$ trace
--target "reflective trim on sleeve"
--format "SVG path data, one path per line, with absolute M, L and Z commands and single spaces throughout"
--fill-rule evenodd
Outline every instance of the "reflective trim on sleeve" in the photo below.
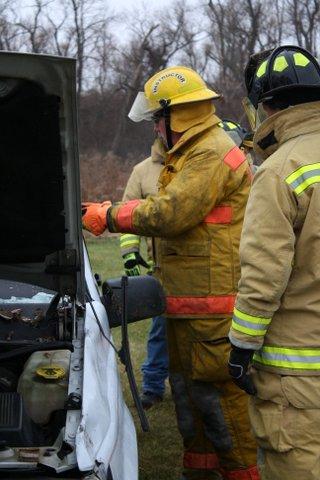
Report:
M 262 336 L 266 334 L 267 328 L 271 321 L 271 318 L 250 315 L 243 312 L 235 308 L 233 313 L 232 326 L 233 329 L 252 336 Z
M 134 200 L 126 202 L 119 207 L 116 218 L 117 229 L 120 231 L 127 231 L 129 232 L 133 230 L 133 226 L 132 222 L 133 218 L 133 212 L 136 207 L 141 203 L 141 200 Z
M 167 296 L 166 300 L 167 306 L 166 313 L 169 314 L 183 315 L 212 314 L 218 313 L 227 314 L 231 314 L 234 307 L 235 295 L 222 295 L 220 296 L 199 297 L 181 296 L 177 297 L 171 296 Z
M 246 159 L 246 157 L 244 153 L 236 146 L 235 146 L 226 154 L 223 160 L 225 164 L 227 164 L 231 169 L 235 171 Z
M 139 252 L 140 246 L 140 236 L 132 234 L 122 234 L 120 238 L 120 247 L 122 255 L 125 255 L 129 253 L 135 252 Z
M 120 245 L 121 249 L 124 248 L 126 248 L 134 246 L 139 246 L 140 244 L 140 236 L 132 234 L 125 234 L 120 237 Z
M 263 346 L 260 350 L 255 353 L 253 357 L 253 362 L 269 366 L 293 369 L 298 370 L 320 370 L 320 348 L 292 348 L 272 346 Z
M 232 207 L 230 206 L 224 206 L 220 205 L 222 206 L 217 206 L 214 208 L 212 210 L 204 219 L 204 223 L 213 224 L 230 224 L 232 219 Z
M 301 194 L 305 190 L 311 185 L 315 183 L 320 183 L 320 163 L 318 162 L 313 164 L 301 167 L 288 176 L 285 180 L 288 185 L 294 190 L 297 195 Z

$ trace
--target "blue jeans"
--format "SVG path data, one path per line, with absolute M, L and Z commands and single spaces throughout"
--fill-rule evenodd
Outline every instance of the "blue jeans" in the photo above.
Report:
M 143 380 L 142 387 L 144 392 L 146 391 L 154 393 L 157 395 L 162 396 L 165 390 L 165 380 L 168 376 L 168 356 L 166 330 L 166 321 L 165 317 L 160 316 L 152 318 L 152 324 L 147 343 L 147 357 L 141 368 L 143 375 Z

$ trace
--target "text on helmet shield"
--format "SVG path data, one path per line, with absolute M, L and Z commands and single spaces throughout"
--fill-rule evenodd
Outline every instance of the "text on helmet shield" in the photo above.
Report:
M 172 77 L 177 78 L 180 83 L 183 84 L 186 82 L 186 78 L 181 73 L 175 72 L 169 72 L 171 73 L 167 73 L 158 78 L 154 83 L 152 87 L 152 90 L 153 94 L 156 94 L 158 90 L 159 86 L 163 80 L 168 79 L 166 78 Z

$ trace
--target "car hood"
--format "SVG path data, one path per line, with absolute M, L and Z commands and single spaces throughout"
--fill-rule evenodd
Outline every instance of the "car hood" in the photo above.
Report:
M 76 63 L 73 59 L 42 55 L 0 52 L 0 150 L 1 172 L 0 201 L 1 208 L 0 215 L 1 234 L 0 239 L 0 278 L 33 284 L 56 291 L 63 295 L 83 297 L 84 293 L 80 192 L 76 97 Z

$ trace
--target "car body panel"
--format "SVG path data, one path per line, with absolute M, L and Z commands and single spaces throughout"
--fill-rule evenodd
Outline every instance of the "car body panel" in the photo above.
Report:
M 78 464 L 81 470 L 92 470 L 98 465 L 99 470 L 107 468 L 110 463 L 114 480 L 137 480 L 137 446 L 135 429 L 132 418 L 124 402 L 121 387 L 117 365 L 116 353 L 109 342 L 103 337 L 91 306 L 87 301 L 86 307 L 85 326 L 85 336 L 82 416 L 76 439 Z M 86 251 L 85 254 L 85 262 L 87 286 L 95 310 L 105 334 L 112 343 L 113 341 L 105 309 L 100 300 L 99 294 Z

